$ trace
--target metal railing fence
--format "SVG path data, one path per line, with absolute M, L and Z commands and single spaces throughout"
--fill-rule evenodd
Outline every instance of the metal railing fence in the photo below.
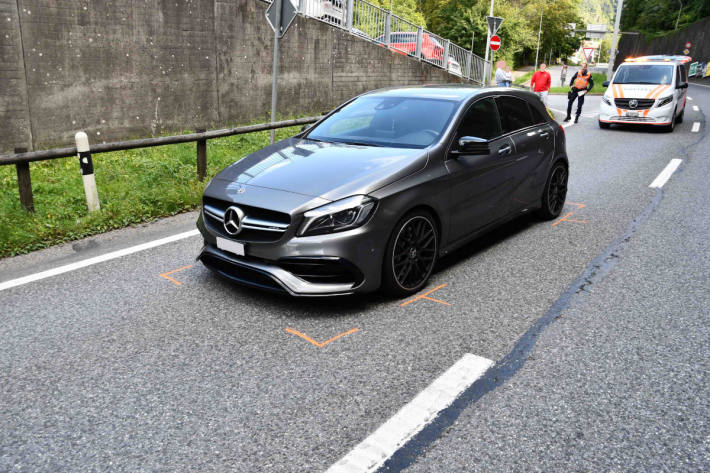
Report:
M 124 141 L 91 145 L 89 150 L 91 154 L 168 145 L 191 142 L 196 142 L 196 166 L 198 179 L 202 181 L 206 175 L 207 154 L 206 147 L 207 140 L 235 135 L 315 123 L 323 117 L 315 116 L 281 121 L 277 122 L 206 131 L 201 129 L 193 133 Z M 15 154 L 0 155 L 0 165 L 15 165 L 17 171 L 19 195 L 22 206 L 29 211 L 34 210 L 29 163 L 34 162 L 61 158 L 74 157 L 78 155 L 77 147 L 67 147 L 54 149 L 27 152 L 25 149 L 15 148 Z
M 292 2 L 303 15 L 322 21 L 397 52 L 410 56 L 445 69 L 449 72 L 483 86 L 486 61 L 472 52 L 449 41 L 384 9 L 378 7 L 364 0 L 283 0 Z M 273 0 L 261 0 L 269 3 Z

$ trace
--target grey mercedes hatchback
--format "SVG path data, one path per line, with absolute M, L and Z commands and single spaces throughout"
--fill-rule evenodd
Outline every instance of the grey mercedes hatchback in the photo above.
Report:
M 237 283 L 299 296 L 340 295 L 384 289 L 400 297 L 415 293 L 426 285 L 437 259 L 487 231 L 526 212 L 534 211 L 544 220 L 559 216 L 566 197 L 569 165 L 566 153 L 564 130 L 553 120 L 540 100 L 532 93 L 504 88 L 483 89 L 463 86 L 422 86 L 378 90 L 355 97 L 297 135 L 264 148 L 241 159 L 217 174 L 205 189 L 202 209 L 197 225 L 204 238 L 204 246 L 198 258 L 208 268 Z

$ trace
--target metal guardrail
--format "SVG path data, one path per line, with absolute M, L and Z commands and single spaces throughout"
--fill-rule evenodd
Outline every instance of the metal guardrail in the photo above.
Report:
M 199 180 L 203 180 L 206 174 L 206 144 L 207 140 L 229 136 L 314 123 L 321 119 L 321 116 L 315 116 L 281 121 L 277 122 L 206 131 L 201 129 L 194 133 L 97 144 L 90 146 L 90 154 L 101 153 L 192 142 L 197 142 L 196 153 L 197 174 Z M 30 174 L 29 163 L 39 161 L 77 156 L 77 147 L 67 147 L 48 150 L 25 152 L 16 147 L 16 154 L 0 155 L 0 165 L 15 165 L 17 169 L 18 185 L 21 204 L 28 210 L 33 211 L 33 199 Z
M 451 73 L 481 85 L 484 83 L 485 60 L 469 51 L 441 37 L 390 12 L 363 0 L 283 0 L 290 1 L 299 8 L 301 14 L 324 22 L 402 54 L 410 56 L 444 69 Z M 269 4 L 273 0 L 262 0 Z

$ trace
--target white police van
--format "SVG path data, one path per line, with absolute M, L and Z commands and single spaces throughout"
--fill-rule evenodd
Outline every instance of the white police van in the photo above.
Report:
M 672 56 L 659 55 L 630 58 L 620 65 L 612 79 L 602 84 L 609 89 L 604 93 L 600 106 L 599 124 L 600 128 L 609 128 L 611 124 L 644 124 L 664 127 L 668 131 L 673 131 L 675 124 L 682 122 L 685 109 L 688 83 L 686 65 L 692 59 L 687 56 Z

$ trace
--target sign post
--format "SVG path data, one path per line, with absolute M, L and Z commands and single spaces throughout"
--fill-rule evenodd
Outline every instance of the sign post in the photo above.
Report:
M 489 64 L 489 50 L 491 47 L 491 37 L 495 36 L 504 19 L 502 18 L 493 16 L 493 2 L 491 2 L 490 16 L 486 17 L 488 25 L 488 30 L 487 41 L 485 51 L 485 58 L 486 64 L 484 68 L 484 78 L 483 85 L 486 86 L 490 81 L 493 57 L 493 53 L 491 51 L 490 62 Z
M 279 40 L 290 26 L 298 12 L 290 0 L 274 0 L 266 11 L 266 17 L 269 24 L 274 32 L 274 44 L 272 74 L 272 90 L 271 113 L 271 123 L 276 122 L 277 94 L 277 84 L 279 60 Z M 274 142 L 274 128 L 270 132 L 270 140 L 273 145 Z

